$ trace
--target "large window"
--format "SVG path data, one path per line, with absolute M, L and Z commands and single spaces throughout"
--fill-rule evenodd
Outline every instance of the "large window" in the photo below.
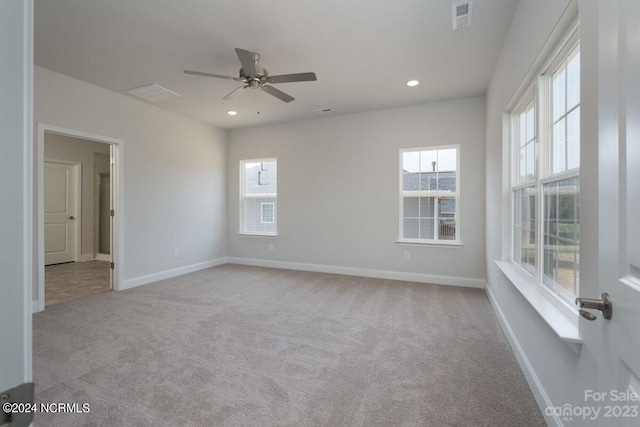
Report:
M 276 225 L 277 221 L 277 159 L 265 159 L 243 160 L 240 164 L 240 234 L 276 235 L 277 231 Z
M 512 259 L 540 283 L 571 304 L 578 294 L 579 280 L 579 253 L 580 231 L 579 223 L 580 149 L 580 55 L 577 27 L 556 52 L 532 89 L 524 96 L 512 114 Z
M 401 150 L 400 155 L 401 166 L 400 229 L 400 240 L 419 243 L 440 242 L 459 242 L 459 223 L 458 219 L 459 197 L 458 156 L 459 150 L 457 146 L 447 147 L 439 147 Z

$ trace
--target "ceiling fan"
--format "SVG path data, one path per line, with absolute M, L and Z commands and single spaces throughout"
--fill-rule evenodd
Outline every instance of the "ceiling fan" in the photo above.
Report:
M 292 102 L 295 98 L 277 89 L 269 84 L 273 84 L 293 82 L 316 81 L 317 79 L 316 75 L 312 72 L 271 76 L 270 77 L 266 69 L 262 68 L 257 65 L 260 59 L 260 54 L 241 49 L 237 48 L 235 50 L 242 66 L 239 72 L 239 77 L 226 76 L 203 72 L 196 71 L 184 70 L 184 73 L 194 75 L 224 79 L 235 80 L 244 84 L 223 97 L 224 100 L 232 99 L 244 92 L 245 88 L 261 89 L 265 92 L 287 103 Z

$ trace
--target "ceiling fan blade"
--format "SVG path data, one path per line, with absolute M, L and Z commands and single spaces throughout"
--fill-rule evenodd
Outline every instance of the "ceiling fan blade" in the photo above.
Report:
M 236 77 L 226 76 L 209 73 L 196 71 L 184 70 L 184 73 L 187 74 L 201 76 L 218 78 L 222 79 L 226 79 L 238 81 L 245 81 L 241 79 Z
M 244 92 L 239 90 L 242 89 L 244 89 L 248 86 L 240 86 L 228 94 L 224 97 L 223 98 L 224 100 L 228 100 L 236 98 L 239 95 L 243 93 Z
M 272 84 L 292 82 L 317 81 L 317 78 L 314 72 L 308 72 L 306 73 L 302 73 L 281 75 L 271 76 L 267 77 L 266 81 Z
M 245 73 L 252 77 L 258 76 L 257 75 L 256 63 L 252 52 L 243 49 L 235 48 L 235 50 L 240 61 L 243 69 Z
M 286 103 L 288 103 L 294 100 L 295 98 L 279 90 L 272 86 L 265 85 L 261 85 L 263 86 L 260 86 L 262 90 L 271 95 L 285 102 Z

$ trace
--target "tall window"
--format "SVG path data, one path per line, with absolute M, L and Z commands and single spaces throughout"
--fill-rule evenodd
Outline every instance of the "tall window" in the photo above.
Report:
M 459 223 L 458 219 L 459 195 L 458 156 L 460 150 L 456 145 L 448 147 L 439 147 L 401 150 L 400 154 L 401 168 L 401 180 L 400 215 L 401 219 L 400 234 L 402 241 L 417 242 L 459 242 Z
M 580 59 L 579 40 L 576 28 L 551 59 L 547 68 L 538 79 L 537 84 L 522 100 L 512 116 L 512 201 L 512 259 L 543 285 L 571 304 L 578 293 L 579 283 L 579 254 L 580 120 Z
M 243 160 L 240 164 L 240 174 L 241 178 L 240 189 L 240 232 L 246 234 L 275 235 L 277 231 L 276 225 L 277 219 L 277 159 L 265 159 Z

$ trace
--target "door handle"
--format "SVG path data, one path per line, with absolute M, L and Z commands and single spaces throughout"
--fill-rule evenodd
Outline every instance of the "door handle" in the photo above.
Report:
M 75 217 L 73 216 L 69 216 L 68 219 L 73 220 L 75 220 Z
M 603 314 L 603 318 L 609 320 L 612 316 L 612 302 L 610 297 L 608 293 L 601 293 L 601 299 L 580 298 L 576 298 L 575 302 L 579 309 L 580 315 L 584 318 L 591 321 L 595 320 L 597 317 L 592 313 L 585 310 L 585 309 L 589 309 L 600 310 Z

